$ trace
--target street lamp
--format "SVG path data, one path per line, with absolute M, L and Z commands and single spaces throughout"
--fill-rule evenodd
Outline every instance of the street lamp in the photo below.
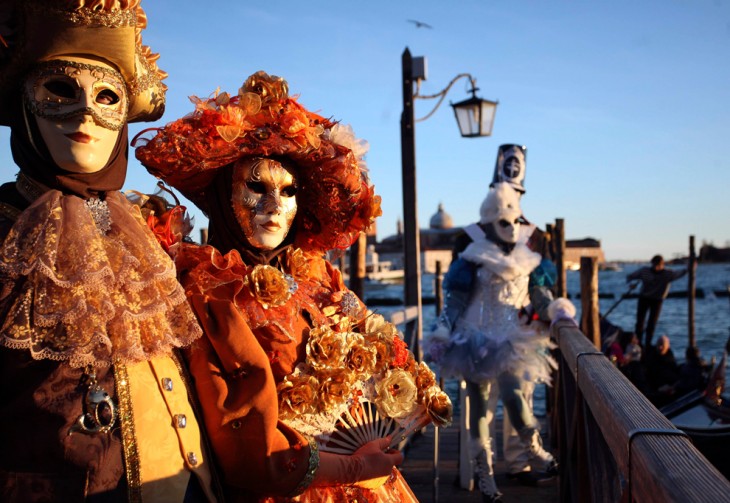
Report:
M 466 100 L 451 104 L 462 136 L 471 138 L 491 135 L 493 123 L 498 102 L 480 99 L 476 95 L 476 81 L 470 74 L 458 74 L 441 92 L 427 96 L 420 95 L 418 90 L 421 80 L 425 79 L 425 63 L 423 58 L 413 58 L 407 47 L 402 56 L 403 110 L 401 122 L 402 172 L 404 216 L 403 242 L 404 248 L 404 306 L 415 306 L 417 310 L 416 320 L 407 322 L 405 333 L 406 339 L 417 358 L 421 361 L 422 313 L 420 248 L 420 236 L 417 215 L 415 146 L 415 130 L 414 99 L 439 99 L 432 111 L 418 121 L 426 120 L 436 111 L 455 82 L 462 78 L 470 79 L 472 97 Z
M 479 88 L 474 87 L 472 81 L 472 97 L 460 102 L 450 104 L 453 108 L 462 137 L 470 138 L 491 135 L 496 109 L 498 102 L 483 99 L 476 96 L 476 92 Z

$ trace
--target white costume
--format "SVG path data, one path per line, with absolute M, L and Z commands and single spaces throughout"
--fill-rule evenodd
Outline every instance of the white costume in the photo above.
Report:
M 446 287 L 463 284 L 465 277 L 470 276 L 469 292 L 460 292 L 454 287 L 447 294 L 446 316 L 442 317 L 443 326 L 435 331 L 432 343 L 443 345 L 437 360 L 444 377 L 461 377 L 467 381 L 467 392 L 470 402 L 469 412 L 470 458 L 475 461 L 480 490 L 488 501 L 500 501 L 493 475 L 491 442 L 489 428 L 488 402 L 493 384 L 499 384 L 501 400 L 527 451 L 536 450 L 532 443 L 538 426 L 521 385 L 524 381 L 547 382 L 555 363 L 548 353 L 553 346 L 546 333 L 539 333 L 519 318 L 520 309 L 529 303 L 528 287 L 530 273 L 540 264 L 542 257 L 529 249 L 523 240 L 518 240 L 521 213 L 518 194 L 508 183 L 497 183 L 482 204 L 480 225 L 472 224 L 465 229 L 472 241 L 453 263 L 446 280 Z M 442 339 L 445 327 L 451 327 L 448 341 Z M 462 308 L 454 308 L 454 304 L 465 302 Z M 448 281 L 453 268 L 453 281 Z

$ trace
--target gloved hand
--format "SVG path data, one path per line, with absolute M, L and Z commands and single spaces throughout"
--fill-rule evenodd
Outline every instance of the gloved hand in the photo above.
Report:
M 314 485 L 351 485 L 356 484 L 362 487 L 375 488 L 383 484 L 391 474 L 392 468 L 403 462 L 403 454 L 396 450 L 387 450 L 392 440 L 388 437 L 371 441 L 365 444 L 352 454 L 348 456 L 324 452 L 320 452 L 320 465 L 314 480 Z
M 433 330 L 425 335 L 423 339 L 423 347 L 424 357 L 427 362 L 433 362 L 438 364 L 443 356 L 450 341 L 450 330 L 446 323 L 439 318 Z
M 575 321 L 576 309 L 575 305 L 571 301 L 566 298 L 558 298 L 551 302 L 548 307 L 548 314 L 552 324 L 559 320 L 566 320 L 570 321 L 577 326 L 577 322 Z

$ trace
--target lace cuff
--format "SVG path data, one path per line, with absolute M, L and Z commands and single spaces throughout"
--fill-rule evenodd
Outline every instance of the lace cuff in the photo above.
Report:
M 320 462 L 319 449 L 317 442 L 312 437 L 309 440 L 310 453 L 307 471 L 306 472 L 303 478 L 291 494 L 290 497 L 296 496 L 302 493 L 311 485 L 313 481 Z

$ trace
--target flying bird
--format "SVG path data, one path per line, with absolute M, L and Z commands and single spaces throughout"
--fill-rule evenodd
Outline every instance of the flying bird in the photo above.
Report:
M 410 20 L 409 18 L 408 22 L 415 24 L 416 28 L 427 28 L 431 29 L 434 28 L 430 25 L 426 23 L 415 20 Z

